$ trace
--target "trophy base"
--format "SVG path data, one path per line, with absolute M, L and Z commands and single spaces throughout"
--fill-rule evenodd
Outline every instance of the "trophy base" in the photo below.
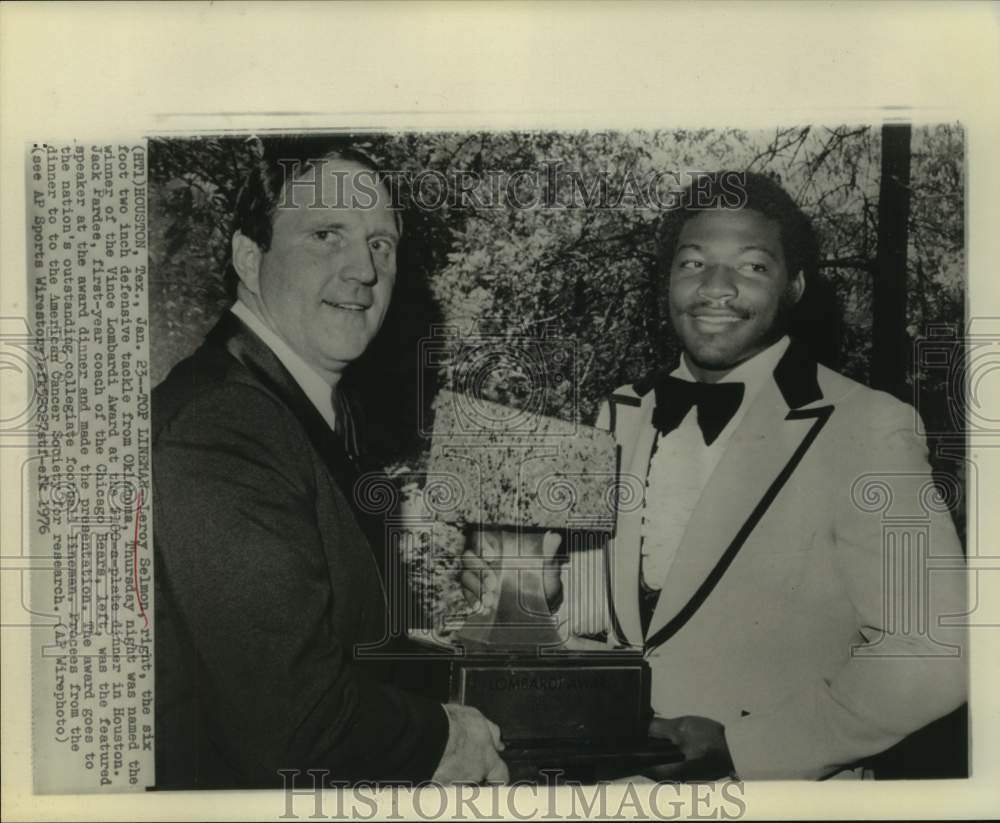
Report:
M 559 770 L 567 776 L 582 779 L 605 779 L 611 770 L 619 775 L 633 774 L 650 765 L 677 762 L 683 758 L 672 742 L 647 738 L 650 717 L 650 669 L 640 653 L 616 651 L 612 653 L 559 652 L 540 655 L 474 655 L 450 661 L 450 701 L 476 707 L 501 728 L 506 748 L 502 756 L 511 768 L 513 779 L 537 779 L 546 770 Z
M 650 718 L 649 667 L 640 654 L 609 654 L 601 655 L 560 652 L 548 655 L 471 656 L 451 661 L 451 701 L 474 706 L 502 729 L 505 741 L 604 740 L 645 739 Z
M 434 699 L 474 706 L 501 728 L 505 747 L 502 756 L 510 768 L 511 779 L 543 784 L 552 782 L 554 775 L 587 783 L 636 775 L 651 766 L 679 762 L 684 758 L 670 741 L 646 737 L 651 716 L 648 665 L 639 651 L 621 649 L 547 650 L 530 653 L 459 653 L 452 643 L 432 637 L 428 632 L 414 631 L 409 637 L 414 650 L 397 683 Z
M 523 745 L 514 740 L 507 744 L 502 756 L 508 767 L 513 781 L 554 782 L 554 777 L 592 782 L 608 780 L 634 775 L 649 767 L 680 762 L 685 760 L 679 749 L 669 740 L 648 738 L 642 740 L 629 739 L 596 741 L 584 740 L 556 741 Z

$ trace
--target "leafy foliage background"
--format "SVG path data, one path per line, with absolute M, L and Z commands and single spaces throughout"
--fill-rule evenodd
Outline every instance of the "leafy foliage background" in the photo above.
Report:
M 621 208 L 479 208 L 459 205 L 406 212 L 397 292 L 381 335 L 349 377 L 364 397 L 373 459 L 383 464 L 402 461 L 419 466 L 426 443 L 420 433 L 436 388 L 454 378 L 453 366 L 427 364 L 430 328 L 441 323 L 511 342 L 542 337 L 540 365 L 499 361 L 475 386 L 485 398 L 571 420 L 592 423 L 602 398 L 619 385 L 630 382 L 677 355 L 677 346 L 664 321 L 654 235 L 663 212 L 623 202 Z M 866 383 L 871 369 L 872 284 L 879 275 L 876 264 L 881 139 L 877 126 L 788 126 L 762 132 L 733 129 L 579 132 L 442 132 L 358 135 L 387 168 L 412 173 L 436 169 L 457 180 L 460 173 L 536 171 L 555 161 L 578 173 L 589 188 L 605 173 L 612 184 L 629 172 L 640 178 L 651 172 L 730 169 L 764 172 L 777 177 L 814 220 L 822 246 L 821 287 L 814 289 L 810 318 L 800 328 L 819 359 Z M 232 205 L 251 156 L 244 137 L 204 137 L 150 141 L 153 383 L 195 348 L 229 302 L 222 281 L 228 257 Z M 966 269 L 964 246 L 964 133 L 956 123 L 912 129 L 906 333 L 912 344 L 934 324 L 952 323 L 959 332 L 964 320 Z M 916 369 L 912 357 L 902 379 L 910 403 L 919 391 L 920 407 L 930 432 L 955 432 L 963 403 L 946 369 Z M 964 479 L 963 448 L 938 455 L 936 435 L 930 443 L 937 469 Z M 546 356 L 569 348 L 573 358 Z

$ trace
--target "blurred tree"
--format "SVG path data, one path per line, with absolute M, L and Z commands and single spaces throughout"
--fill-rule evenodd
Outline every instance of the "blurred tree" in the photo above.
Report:
M 606 393 L 676 356 L 678 346 L 665 322 L 661 303 L 663 279 L 656 255 L 656 229 L 672 190 L 686 182 L 682 172 L 726 168 L 767 173 L 782 182 L 812 218 L 822 246 L 821 279 L 812 290 L 807 322 L 799 327 L 819 359 L 866 383 L 873 367 L 873 290 L 880 277 L 879 236 L 886 213 L 903 218 L 899 206 L 880 205 L 882 136 L 877 128 L 845 125 L 782 127 L 767 132 L 730 129 L 588 132 L 449 132 L 357 135 L 386 167 L 407 175 L 415 186 L 406 211 L 397 293 L 381 335 L 350 378 L 365 397 L 376 460 L 418 459 L 422 443 L 412 437 L 430 417 L 427 407 L 437 388 L 457 380 L 490 399 L 590 423 Z M 242 138 L 155 139 L 151 144 L 151 290 L 154 382 L 195 347 L 227 303 L 222 276 L 228 258 L 231 208 L 251 156 Z M 908 352 L 930 326 L 964 322 L 964 137 L 958 124 L 913 127 L 908 155 L 911 159 L 905 264 L 905 329 L 892 331 Z M 916 369 L 909 354 L 891 367 L 892 388 L 910 402 L 918 390 L 929 431 L 946 433 L 962 426 L 954 417 L 954 389 L 945 373 Z M 468 340 L 484 335 L 508 354 L 463 370 L 462 358 L 481 356 Z M 652 175 L 661 175 L 653 203 L 636 193 Z M 431 338 L 431 325 L 444 323 L 460 333 Z M 428 365 L 428 350 L 443 347 L 447 354 Z M 961 457 L 951 453 L 949 470 L 960 471 Z

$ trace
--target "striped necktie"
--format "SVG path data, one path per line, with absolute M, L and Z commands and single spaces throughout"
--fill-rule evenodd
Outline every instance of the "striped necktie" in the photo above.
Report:
M 332 402 L 335 415 L 335 432 L 340 438 L 345 451 L 349 459 L 356 467 L 361 454 L 360 437 L 358 427 L 358 418 L 355 405 L 347 392 L 338 386 L 333 389 L 332 396 Z

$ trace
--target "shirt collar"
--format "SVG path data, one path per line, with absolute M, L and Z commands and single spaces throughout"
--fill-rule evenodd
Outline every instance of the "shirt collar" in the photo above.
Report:
M 259 318 L 247 304 L 238 299 L 229 310 L 250 328 L 268 347 L 285 367 L 293 378 L 322 416 L 332 431 L 335 427 L 336 418 L 332 402 L 332 388 L 325 378 L 310 365 Z

